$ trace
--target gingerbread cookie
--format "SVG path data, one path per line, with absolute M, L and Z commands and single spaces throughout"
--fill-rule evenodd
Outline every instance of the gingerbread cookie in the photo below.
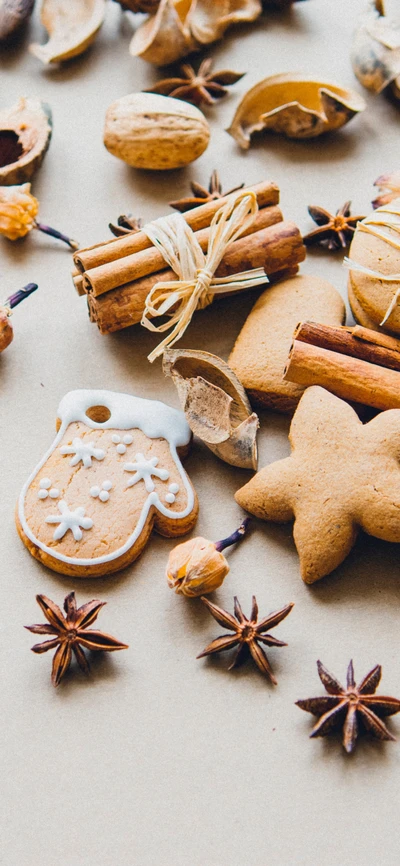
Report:
M 126 566 L 139 556 L 153 528 L 162 535 L 174 537 L 188 533 L 195 524 L 198 510 L 197 497 L 180 461 L 187 451 L 191 440 L 191 433 L 183 413 L 158 402 L 107 391 L 78 390 L 66 394 L 59 407 L 55 440 L 27 481 L 20 495 L 17 511 L 17 528 L 22 539 L 33 556 L 47 566 L 60 573 L 83 577 L 94 577 L 111 573 Z
M 349 251 L 348 265 L 350 269 L 348 284 L 349 301 L 355 320 L 364 326 L 395 335 L 400 335 L 400 308 L 397 292 L 400 296 L 400 199 L 396 199 L 373 212 L 370 216 L 358 223 Z
M 359 527 L 371 535 L 386 541 L 400 542 L 400 409 L 383 412 L 364 425 L 349 404 L 318 386 L 312 386 L 305 391 L 292 421 L 289 437 L 292 449 L 291 456 L 265 467 L 234 496 L 239 505 L 258 517 L 277 522 L 287 522 L 294 518 L 294 539 L 300 559 L 301 575 L 305 583 L 312 583 L 333 571 L 347 556 L 355 542 Z
M 229 364 L 247 391 L 252 404 L 270 408 L 285 413 L 290 413 L 294 411 L 305 387 L 284 380 L 284 372 L 294 331 L 299 321 L 312 320 L 323 324 L 342 325 L 345 320 L 345 307 L 342 298 L 331 284 L 317 277 L 307 275 L 295 276 L 268 288 L 259 298 L 249 315 L 237 339 L 229 360 Z
M 354 319 L 358 324 L 371 330 L 382 331 L 382 328 L 379 328 L 375 321 L 370 318 L 361 305 L 354 293 L 352 286 L 351 274 L 349 275 L 348 286 L 348 299 L 350 308 Z M 389 329 L 385 329 L 385 332 L 389 331 Z

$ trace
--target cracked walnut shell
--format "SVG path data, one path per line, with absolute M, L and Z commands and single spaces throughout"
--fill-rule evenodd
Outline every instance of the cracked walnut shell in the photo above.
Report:
M 49 146 L 52 132 L 52 113 L 48 105 L 35 98 L 27 98 L 21 97 L 11 108 L 0 110 L 0 185 L 18 185 L 30 180 L 39 168 Z
M 252 22 L 261 15 L 262 7 L 261 0 L 200 0 L 160 0 L 157 10 L 146 19 L 136 31 L 130 45 L 130 53 L 158 66 L 170 64 L 211 43 L 222 38 L 227 28 L 233 24 Z
M 323 133 L 336 130 L 345 124 L 366 107 L 364 100 L 358 93 L 333 84 L 304 78 L 301 74 L 291 73 L 284 73 L 268 77 L 261 81 L 248 91 L 240 102 L 228 131 L 243 149 L 249 149 L 252 133 L 265 130 L 283 134 L 289 138 L 302 139 L 313 138 Z
M 156 94 L 142 93 L 134 93 L 120 98 L 110 105 L 106 114 L 104 134 L 104 145 L 112 154 L 135 168 L 159 170 L 168 170 L 185 166 L 199 157 L 207 147 L 210 135 L 209 126 L 202 112 L 196 107 L 180 100 Z
M 390 87 L 395 98 L 400 99 L 400 19 L 396 20 L 386 17 L 383 0 L 370 0 L 369 4 L 356 29 L 351 52 L 351 60 L 354 72 L 360 83 L 369 90 L 376 93 L 381 93 L 384 89 Z
M 49 41 L 44 45 L 33 43 L 29 46 L 29 51 L 45 64 L 57 63 L 69 60 L 83 53 L 92 43 L 96 37 L 103 23 L 106 9 L 106 0 L 63 0 L 43 0 L 40 12 L 41 22 L 49 34 Z

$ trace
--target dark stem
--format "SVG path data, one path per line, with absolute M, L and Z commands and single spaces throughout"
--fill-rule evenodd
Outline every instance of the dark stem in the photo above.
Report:
M 79 249 L 79 243 L 76 241 L 67 237 L 67 236 L 52 228 L 39 222 L 35 221 L 35 227 L 39 230 L 49 235 L 66 243 L 71 249 L 75 250 Z
M 13 294 L 8 297 L 5 302 L 5 306 L 9 307 L 11 309 L 15 308 L 19 304 L 27 297 L 32 293 L 38 289 L 38 285 L 35 283 L 28 283 L 27 285 Z
M 229 536 L 228 537 L 217 542 L 215 542 L 215 546 L 216 550 L 221 551 L 235 543 L 241 540 L 245 536 L 250 522 L 250 518 L 246 517 L 242 522 L 238 529 Z

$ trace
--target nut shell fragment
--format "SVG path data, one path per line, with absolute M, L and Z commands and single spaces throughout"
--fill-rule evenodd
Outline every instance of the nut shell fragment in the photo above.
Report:
M 106 0 L 53 0 L 43 0 L 41 10 L 41 21 L 48 32 L 50 37 L 49 41 L 44 45 L 34 43 L 29 46 L 29 50 L 45 64 L 55 63 L 68 60 L 83 53 L 95 39 L 104 19 L 106 7 Z
M 135 93 L 120 98 L 110 105 L 106 114 L 104 134 L 104 144 L 111 153 L 135 168 L 160 170 L 180 168 L 192 162 L 202 154 L 208 145 L 210 134 L 209 126 L 202 112 L 194 106 L 181 100 L 156 94 L 144 93 Z
M 39 168 L 49 146 L 52 132 L 52 115 L 49 106 L 36 99 L 22 98 L 21 97 L 15 105 L 0 112 L 0 185 L 18 185 L 30 179 Z
M 364 99 L 357 93 L 334 84 L 304 78 L 301 74 L 284 73 L 263 79 L 247 92 L 238 107 L 228 132 L 232 135 L 243 149 L 249 149 L 252 133 L 265 130 L 280 133 L 290 138 L 303 139 L 314 138 L 323 133 L 338 129 L 345 124 L 366 107 Z
M 400 99 L 400 18 L 397 22 L 385 17 L 383 4 L 382 0 L 370 0 L 367 12 L 362 18 L 355 32 L 351 53 L 351 60 L 354 72 L 360 83 L 369 90 L 378 93 L 382 92 L 386 87 L 390 86 L 395 96 Z
M 259 0 L 200 0 L 160 0 L 159 6 L 155 14 L 150 16 L 137 30 L 130 44 L 130 53 L 158 66 L 170 64 L 196 50 L 200 50 L 202 46 L 220 39 L 231 24 L 254 21 L 262 12 L 262 4 Z
M 31 15 L 34 4 L 34 0 L 0 0 L 0 41 L 4 41 L 13 37 L 21 28 Z
M 181 405 L 191 430 L 207 445 L 214 454 L 228 464 L 242 468 L 257 469 L 257 451 L 256 438 L 259 421 L 257 415 L 252 412 L 245 390 L 236 376 L 226 363 L 218 357 L 206 352 L 191 350 L 169 350 L 164 351 L 163 362 L 163 371 L 165 375 L 171 377 L 177 389 Z

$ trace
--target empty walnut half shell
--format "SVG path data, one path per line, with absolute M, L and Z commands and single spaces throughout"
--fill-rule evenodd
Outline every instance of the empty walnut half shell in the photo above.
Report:
M 16 104 L 10 108 L 0 111 L 0 185 L 18 185 L 29 180 L 39 168 L 42 162 L 49 145 L 52 132 L 52 118 L 51 109 L 45 104 L 36 99 L 20 98 Z
M 200 50 L 202 46 L 220 39 L 231 24 L 254 21 L 262 12 L 262 5 L 260 0 L 201 0 L 160 0 L 157 11 L 146 20 L 137 30 L 130 44 L 130 53 L 158 66 L 170 64 L 196 50 Z
M 266 130 L 283 134 L 290 138 L 302 139 L 313 138 L 323 133 L 338 129 L 345 124 L 366 107 L 364 100 L 358 93 L 343 88 L 335 84 L 306 79 L 300 74 L 285 73 L 265 78 L 247 92 L 238 107 L 228 132 L 233 136 L 242 148 L 249 149 L 251 136 L 255 132 Z
M 55 63 L 68 60 L 83 53 L 94 40 L 103 22 L 106 8 L 106 0 L 53 0 L 43 0 L 41 8 L 41 22 L 48 32 L 50 37 L 49 41 L 44 45 L 34 43 L 29 46 L 29 50 L 45 64 Z
M 236 376 L 227 364 L 218 357 L 206 352 L 191 350 L 175 350 L 169 349 L 164 352 L 163 361 L 163 370 L 165 375 L 171 377 L 177 389 L 181 405 L 191 430 L 224 462 L 237 467 L 249 469 L 257 469 L 257 452 L 256 437 L 259 424 L 258 416 L 252 412 L 245 390 Z
M 395 96 L 400 99 L 400 19 L 395 21 L 385 17 L 383 0 L 371 0 L 366 13 L 362 18 L 355 32 L 351 55 L 351 59 L 355 75 L 361 83 L 369 90 L 379 93 L 390 85 Z

